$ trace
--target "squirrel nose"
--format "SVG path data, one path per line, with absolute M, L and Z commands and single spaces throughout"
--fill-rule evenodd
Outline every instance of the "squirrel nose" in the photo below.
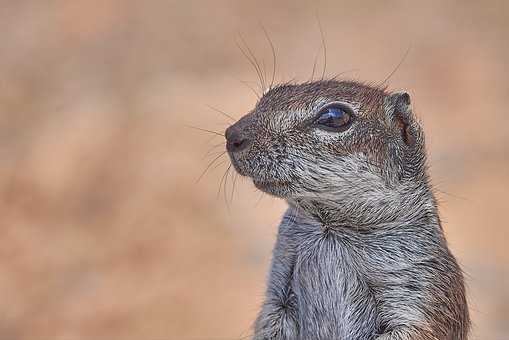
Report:
M 249 140 L 240 128 L 234 125 L 233 125 L 226 129 L 225 133 L 226 141 L 227 139 L 226 147 L 229 152 L 238 152 L 245 149 L 249 144 Z

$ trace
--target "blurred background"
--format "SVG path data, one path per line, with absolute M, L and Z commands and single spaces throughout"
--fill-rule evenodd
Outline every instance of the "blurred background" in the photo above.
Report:
M 0 15 L 0 297 L 0 339 L 87 339 L 232 340 L 247 337 L 262 300 L 272 244 L 285 203 L 257 192 L 249 181 L 238 178 L 233 191 L 234 172 L 224 175 L 229 162 L 222 155 L 198 183 L 201 172 L 223 150 L 222 137 L 185 127 L 191 126 L 222 132 L 231 121 L 208 106 L 222 110 L 238 118 L 253 107 L 257 99 L 248 86 L 256 86 L 256 73 L 237 47 L 240 33 L 270 74 L 272 57 L 262 26 L 272 38 L 277 54 L 276 81 L 309 80 L 316 56 L 318 75 L 324 67 L 317 14 L 324 30 L 327 53 L 327 75 L 377 82 L 388 76 L 411 48 L 406 59 L 389 81 L 389 88 L 411 92 L 415 111 L 425 125 L 432 176 L 438 188 L 444 226 L 451 248 L 466 272 L 473 325 L 472 340 L 509 340 L 509 246 L 507 209 L 509 186 L 509 2 L 437 1 L 416 2 L 398 1 L 164 1 L 77 0 L 71 1 L 2 1 Z

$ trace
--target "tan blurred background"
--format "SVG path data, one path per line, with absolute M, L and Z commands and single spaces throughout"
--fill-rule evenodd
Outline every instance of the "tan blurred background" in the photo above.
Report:
M 328 2 L 324 1 L 122 1 L 118 0 L 16 1 L 1 0 L 0 5 L 0 299 L 0 339 L 87 339 L 232 340 L 247 336 L 263 296 L 266 272 L 278 221 L 286 205 L 281 201 L 259 194 L 247 180 L 238 179 L 232 196 L 233 176 L 228 176 L 226 200 L 218 190 L 228 162 L 221 163 L 196 183 L 202 171 L 221 149 L 221 145 L 205 156 L 211 146 L 221 144 L 222 138 L 184 127 L 190 125 L 223 132 L 229 120 L 206 106 L 213 106 L 239 117 L 254 106 L 256 98 L 241 81 L 256 81 L 256 75 L 235 44 L 240 32 L 268 70 L 271 66 L 271 55 L 261 25 L 267 29 L 276 47 L 278 59 L 277 80 L 308 80 L 321 43 L 316 12 L 322 22 L 327 48 L 327 75 L 348 71 L 344 77 L 375 82 L 386 78 L 410 47 L 410 54 L 389 82 L 391 89 L 411 91 L 415 110 L 425 125 L 432 175 L 440 191 L 441 212 L 450 245 L 466 271 L 474 326 L 472 340 L 509 340 L 509 259 L 507 210 L 509 183 L 509 2 L 397 1 Z

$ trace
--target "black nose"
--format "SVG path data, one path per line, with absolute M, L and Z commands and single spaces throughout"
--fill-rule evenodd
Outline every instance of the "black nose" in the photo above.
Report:
M 245 134 L 239 126 L 233 125 L 225 130 L 225 136 L 227 140 L 226 147 L 229 152 L 238 152 L 245 149 L 249 144 L 249 140 Z

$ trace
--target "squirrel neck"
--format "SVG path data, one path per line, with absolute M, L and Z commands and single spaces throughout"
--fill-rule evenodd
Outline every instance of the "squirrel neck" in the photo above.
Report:
M 400 224 L 414 224 L 418 225 L 427 224 L 440 225 L 436 200 L 427 182 L 410 182 L 387 191 L 385 194 L 379 194 L 371 196 L 367 199 L 359 200 L 354 197 L 350 199 L 341 197 L 324 200 L 318 198 L 288 199 L 288 204 L 295 213 L 320 224 L 327 228 L 349 228 L 362 229 L 379 228 L 388 225 L 392 226 Z

